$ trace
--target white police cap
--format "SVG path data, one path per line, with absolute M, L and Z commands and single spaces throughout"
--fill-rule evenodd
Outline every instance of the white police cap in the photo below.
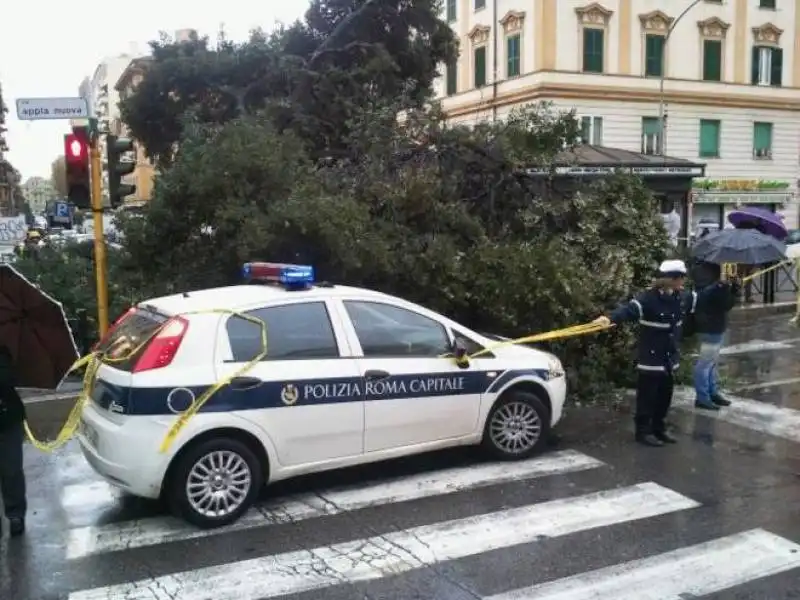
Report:
M 685 264 L 682 260 L 666 260 L 660 264 L 658 271 L 660 275 L 668 277 L 679 277 L 687 275 L 687 268 Z

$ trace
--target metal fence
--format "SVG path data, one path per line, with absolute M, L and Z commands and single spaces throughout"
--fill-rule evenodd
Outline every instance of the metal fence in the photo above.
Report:
M 800 260 L 790 264 L 783 264 L 754 278 L 745 284 L 743 296 L 745 302 L 760 302 L 764 304 L 773 304 L 781 302 L 792 302 L 800 300 Z M 725 264 L 723 268 L 723 273 L 727 278 L 738 275 L 745 277 L 771 266 L 755 267 L 731 264 Z

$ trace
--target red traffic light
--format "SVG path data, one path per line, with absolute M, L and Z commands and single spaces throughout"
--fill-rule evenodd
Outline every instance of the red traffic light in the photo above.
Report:
M 88 147 L 88 140 L 79 135 L 73 133 L 65 135 L 64 140 L 64 151 L 65 159 L 68 164 L 77 165 L 88 166 L 88 160 L 89 156 Z

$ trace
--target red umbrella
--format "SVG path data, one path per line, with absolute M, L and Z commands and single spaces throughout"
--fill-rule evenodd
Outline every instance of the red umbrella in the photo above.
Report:
M 14 360 L 15 382 L 17 386 L 50 389 L 58 387 L 79 355 L 74 339 L 61 303 L 46 294 L 10 265 L 0 263 L 0 345 L 8 348 Z

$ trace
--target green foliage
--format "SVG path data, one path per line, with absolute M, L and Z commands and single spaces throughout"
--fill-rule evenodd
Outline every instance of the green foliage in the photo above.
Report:
M 70 243 L 58 248 L 44 246 L 35 253 L 26 253 L 14 263 L 14 267 L 45 292 L 62 303 L 68 319 L 74 322 L 80 310 L 86 310 L 89 322 L 89 335 L 92 340 L 97 340 L 97 317 L 96 284 L 93 257 L 93 248 L 91 243 Z M 123 271 L 120 251 L 109 250 L 107 254 L 109 270 L 109 301 L 111 319 L 120 314 L 134 302 L 141 300 L 138 295 L 142 282 L 141 278 L 132 277 Z
M 320 279 L 379 289 L 417 302 L 480 330 L 515 337 L 585 322 L 647 284 L 655 264 L 665 257 L 666 237 L 652 198 L 639 179 L 624 174 L 606 178 L 593 185 L 566 190 L 556 178 L 526 176 L 523 166 L 551 164 L 557 152 L 577 136 L 575 118 L 538 105 L 516 112 L 507 122 L 472 128 L 446 126 L 434 111 L 410 111 L 402 126 L 395 123 L 396 105 L 357 114 L 347 125 L 348 158 L 317 161 L 299 133 L 278 128 L 269 114 L 237 117 L 222 125 L 190 124 L 184 133 L 172 166 L 156 180 L 154 197 L 145 218 L 122 219 L 126 250 L 121 267 L 150 284 L 143 296 L 236 283 L 241 263 L 250 260 L 269 260 L 315 264 Z M 629 379 L 633 362 L 630 331 L 622 330 L 612 334 L 568 340 L 552 347 L 565 361 L 576 394 L 592 399 Z
M 317 156 L 348 153 L 344 142 L 349 122 L 360 110 L 391 99 L 402 98 L 402 108 L 418 107 L 431 98 L 431 87 L 439 65 L 455 56 L 458 47 L 451 29 L 439 18 L 440 6 L 435 0 L 415 0 L 411 2 L 375 2 L 371 0 L 312 0 L 304 20 L 268 34 L 256 29 L 247 42 L 239 44 L 227 40 L 222 33 L 215 44 L 205 37 L 176 43 L 165 37 L 151 44 L 154 58 L 143 81 L 120 106 L 124 122 L 162 169 L 173 163 L 173 148 L 181 137 L 188 116 L 198 124 L 221 124 L 240 116 L 267 109 L 278 131 L 289 129 L 298 134 Z

